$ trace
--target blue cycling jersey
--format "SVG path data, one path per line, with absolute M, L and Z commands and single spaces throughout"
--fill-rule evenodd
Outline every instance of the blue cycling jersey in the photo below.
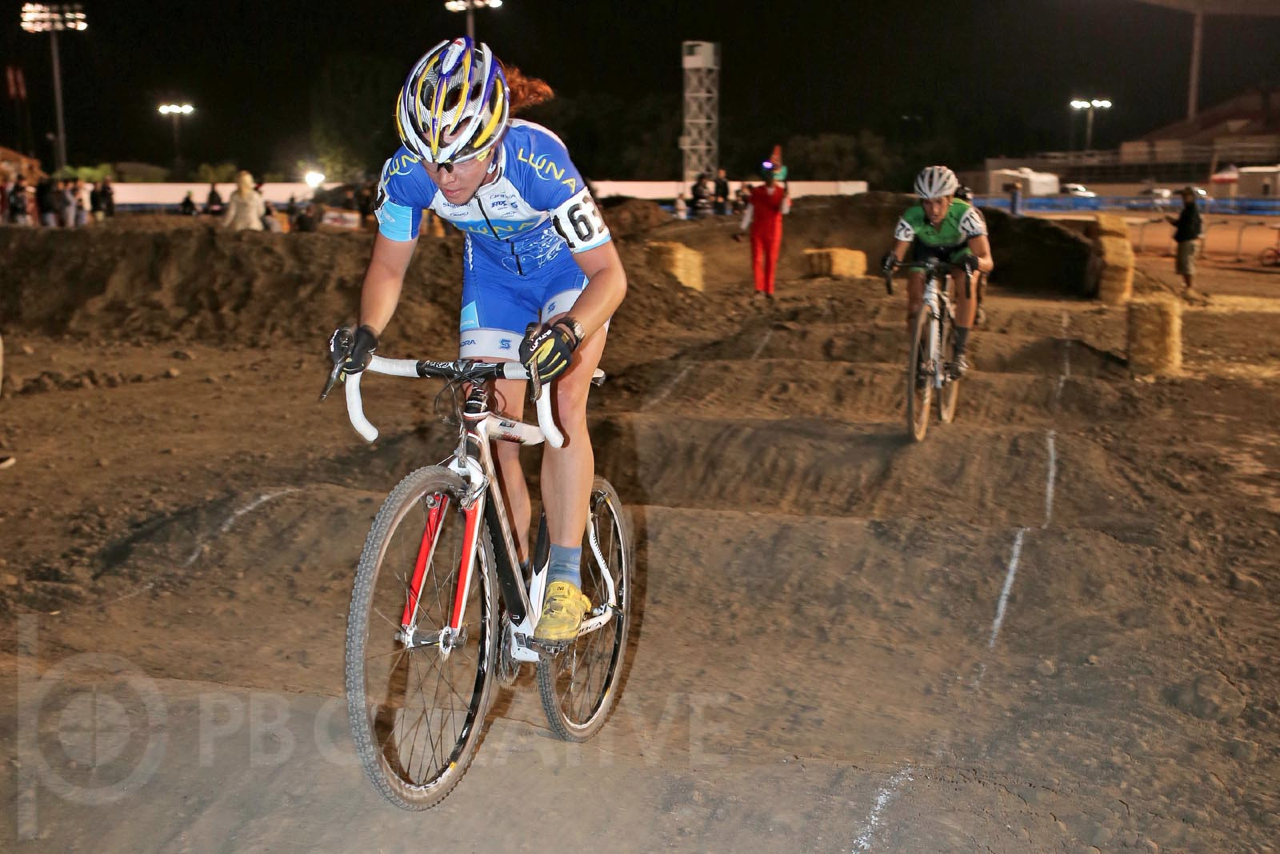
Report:
M 423 211 L 429 209 L 464 232 L 466 238 L 460 335 L 460 356 L 511 358 L 529 322 L 541 322 L 568 310 L 588 282 L 572 255 L 609 243 L 611 235 L 584 182 L 558 136 L 537 124 L 516 120 L 511 123 L 493 157 L 497 178 L 481 187 L 467 205 L 452 205 L 431 179 L 421 162 L 403 147 L 384 165 L 376 210 L 381 235 L 395 241 L 409 241 L 418 237 Z
M 479 252 L 513 274 L 531 276 L 554 260 L 566 247 L 572 255 L 602 245 L 610 240 L 609 231 L 563 143 L 555 134 L 540 125 L 514 119 L 497 150 L 495 166 L 499 173 L 497 179 L 482 186 L 466 205 L 454 205 L 445 198 L 418 160 L 402 146 L 383 168 L 376 211 L 380 233 L 392 240 L 405 241 L 417 238 L 423 209 L 430 209 L 465 233 L 468 239 L 467 253 Z

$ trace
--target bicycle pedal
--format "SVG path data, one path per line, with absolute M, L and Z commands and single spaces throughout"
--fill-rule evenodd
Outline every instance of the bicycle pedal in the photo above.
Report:
M 524 645 L 528 648 L 538 653 L 540 657 L 547 658 L 553 658 L 558 656 L 566 650 L 572 642 L 570 640 L 560 641 L 547 641 L 531 638 L 526 640 Z

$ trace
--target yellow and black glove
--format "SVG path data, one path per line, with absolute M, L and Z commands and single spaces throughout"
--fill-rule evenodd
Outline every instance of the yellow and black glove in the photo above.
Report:
M 566 317 L 551 326 L 530 331 L 523 340 L 519 348 L 520 361 L 532 372 L 535 367 L 539 378 L 543 382 L 551 381 L 565 372 L 571 364 L 573 352 L 581 342 L 575 330 L 576 323 Z

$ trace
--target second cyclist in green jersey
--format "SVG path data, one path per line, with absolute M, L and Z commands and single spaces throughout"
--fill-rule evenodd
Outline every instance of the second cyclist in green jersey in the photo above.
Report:
M 904 264 L 908 267 L 908 329 L 910 333 L 915 316 L 922 307 L 924 288 L 923 264 L 930 257 L 953 265 L 951 293 L 955 309 L 956 343 L 954 371 L 960 376 L 968 370 L 967 347 L 969 334 L 974 322 L 978 299 L 978 275 L 992 271 L 993 266 L 985 221 L 978 209 L 967 202 L 954 198 L 959 184 L 954 172 L 943 166 L 929 166 L 916 178 L 915 189 L 921 201 L 903 213 L 895 229 L 893 249 L 885 255 L 882 264 L 886 270 Z

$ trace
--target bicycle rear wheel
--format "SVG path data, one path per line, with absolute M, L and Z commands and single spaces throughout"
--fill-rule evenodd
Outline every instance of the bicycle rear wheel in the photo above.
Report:
M 602 614 L 608 604 L 613 606 L 613 617 L 598 629 L 580 636 L 558 656 L 541 659 L 536 667 L 542 704 L 552 730 L 565 741 L 583 742 L 596 734 L 605 722 L 617 699 L 619 683 L 625 661 L 633 592 L 633 546 L 629 521 L 615 489 L 602 478 L 596 477 L 591 494 L 588 523 L 583 545 L 582 590 L 594 606 L 585 619 Z M 606 576 L 615 592 L 611 600 Z
M 469 584 L 460 584 L 464 545 L 468 538 L 468 513 L 460 508 L 466 487 L 455 473 L 440 467 L 427 467 L 409 474 L 386 499 L 368 536 L 358 565 L 348 619 L 345 674 L 349 716 L 356 749 L 365 771 L 379 792 L 399 808 L 423 810 L 442 802 L 466 772 L 480 742 L 482 726 L 491 701 L 498 628 L 496 580 L 489 536 L 476 509 L 471 524 L 477 526 L 475 567 Z M 461 614 L 456 635 L 449 630 L 456 609 Z
M 937 399 L 939 420 L 943 423 L 951 423 L 954 419 L 960 382 L 960 377 L 947 374 L 942 387 L 938 392 Z M 941 357 L 946 365 L 954 365 L 956 361 L 955 347 L 956 347 L 954 323 L 948 320 L 943 323 L 942 332 Z
M 930 353 L 933 317 L 926 306 L 921 308 L 915 319 L 906 377 L 907 421 L 908 428 L 915 441 L 922 441 L 927 433 L 934 380 L 932 360 Z

